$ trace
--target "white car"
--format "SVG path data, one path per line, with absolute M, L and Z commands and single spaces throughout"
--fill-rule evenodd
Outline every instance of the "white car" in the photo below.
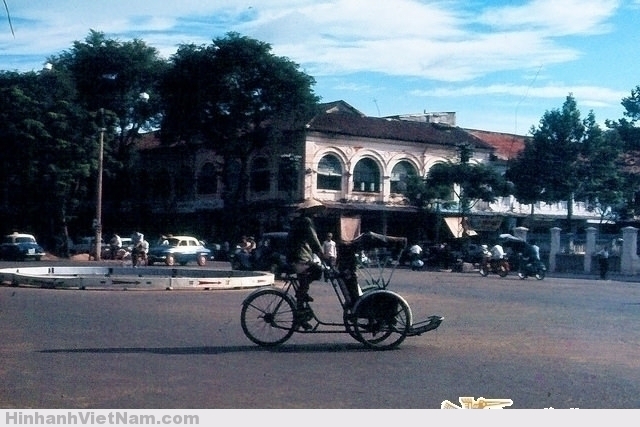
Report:
M 45 254 L 44 250 L 37 242 L 34 236 L 30 234 L 20 233 L 15 232 L 4 237 L 0 246 L 0 259 L 20 261 L 32 259 L 31 260 L 40 261 Z
M 211 250 L 205 247 L 201 241 L 191 236 L 172 236 L 167 238 L 164 243 L 154 246 L 149 249 L 147 260 L 147 265 L 151 266 L 155 263 L 164 263 L 170 267 L 176 264 L 185 265 L 189 262 L 195 262 L 201 266 L 205 265 L 211 254 Z

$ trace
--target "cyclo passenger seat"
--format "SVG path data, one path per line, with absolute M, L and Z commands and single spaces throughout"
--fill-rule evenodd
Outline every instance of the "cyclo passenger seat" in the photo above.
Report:
M 347 244 L 341 244 L 338 250 L 337 266 L 333 270 L 334 280 L 336 280 L 344 297 L 346 307 L 351 307 L 363 293 L 358 281 L 357 270 L 356 249 L 353 245 Z

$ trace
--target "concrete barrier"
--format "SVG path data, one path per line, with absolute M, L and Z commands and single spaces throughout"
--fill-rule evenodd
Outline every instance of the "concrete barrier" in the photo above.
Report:
M 46 288 L 103 289 L 167 289 L 199 289 L 206 290 L 251 288 L 272 285 L 275 280 L 274 274 L 265 272 L 243 271 L 229 271 L 202 269 L 135 267 L 115 267 L 101 266 L 97 267 L 49 266 L 40 267 L 8 268 L 0 269 L 0 283 L 15 286 L 28 286 Z

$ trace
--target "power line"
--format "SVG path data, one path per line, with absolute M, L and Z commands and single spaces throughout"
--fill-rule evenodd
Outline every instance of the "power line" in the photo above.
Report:
M 536 81 L 542 67 L 542 63 L 538 69 L 533 79 L 527 88 L 526 92 L 525 93 L 516 106 L 515 112 L 515 116 L 514 133 L 517 134 L 517 122 L 518 110 L 523 101 L 528 97 L 528 94 L 531 88 Z

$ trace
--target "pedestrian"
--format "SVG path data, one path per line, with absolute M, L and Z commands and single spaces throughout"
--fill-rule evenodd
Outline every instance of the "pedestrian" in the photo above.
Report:
M 326 236 L 326 238 L 322 246 L 324 258 L 328 265 L 332 268 L 336 267 L 337 253 L 336 243 L 333 239 L 333 235 L 330 231 Z
M 603 280 L 605 280 L 607 276 L 609 268 L 609 253 L 607 248 L 606 246 L 602 248 L 602 249 L 598 254 L 600 277 Z
M 122 241 L 120 236 L 116 233 L 114 233 L 112 238 L 110 241 L 110 251 L 111 259 L 115 260 L 119 257 L 119 252 L 122 248 Z
M 423 250 L 419 244 L 415 243 L 409 249 L 409 253 L 411 269 L 413 271 L 421 270 L 424 266 L 424 262 L 422 256 Z

